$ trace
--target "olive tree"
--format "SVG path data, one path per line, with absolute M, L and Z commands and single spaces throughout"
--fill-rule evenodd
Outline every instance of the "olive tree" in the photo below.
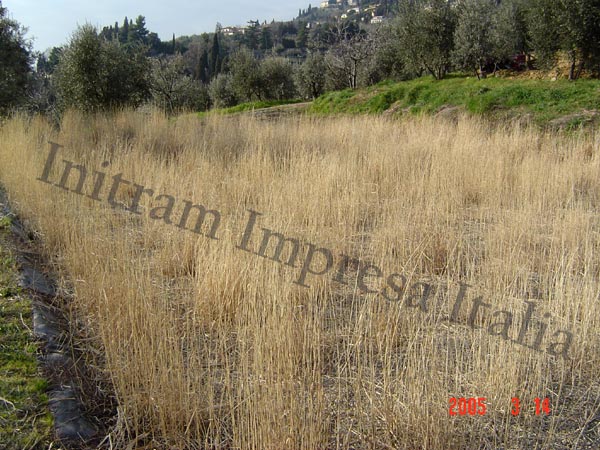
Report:
M 542 63 L 549 65 L 555 62 L 558 51 L 562 51 L 567 55 L 569 62 L 569 79 L 573 80 L 579 77 L 583 69 L 588 68 L 595 72 L 599 72 L 600 66 L 600 2 L 596 0 L 532 0 L 529 17 L 529 25 L 533 46 L 536 50 Z
M 454 46 L 454 35 L 457 19 L 455 8 L 447 0 L 399 0 L 399 14 L 396 20 L 400 54 L 404 67 L 409 71 L 419 74 L 425 71 L 430 74 L 436 79 L 442 79 L 450 69 L 452 60 L 451 56 Z
M 324 57 L 321 53 L 317 52 L 309 54 L 303 64 L 299 66 L 296 72 L 296 84 L 300 94 L 303 98 L 310 99 L 315 99 L 324 93 L 326 80 L 325 75 L 327 68 Z
M 250 101 L 254 99 L 262 100 L 263 93 L 262 78 L 260 72 L 260 64 L 251 51 L 245 48 L 241 48 L 232 55 L 229 62 L 229 68 L 231 76 L 231 82 L 237 97 L 243 101 Z
M 363 72 L 368 69 L 368 60 L 372 56 L 374 48 L 374 42 L 372 36 L 363 30 L 353 33 L 349 33 L 345 30 L 340 30 L 338 33 L 337 43 L 329 49 L 326 55 L 325 62 L 328 69 L 329 80 L 329 84 L 333 89 L 342 88 L 357 88 Z
M 297 94 L 296 86 L 294 82 L 294 75 L 293 68 L 289 60 L 279 57 L 270 57 L 263 60 L 260 64 L 260 70 L 262 97 L 268 100 L 282 100 L 294 98 Z
M 454 40 L 455 49 L 453 54 L 456 65 L 461 69 L 474 71 L 478 78 L 484 73 L 484 67 L 489 60 L 493 59 L 494 42 L 493 41 L 493 17 L 495 5 L 495 0 L 465 0 L 459 4 L 459 9 L 457 25 Z
M 198 110 L 207 110 L 209 105 L 208 91 L 200 82 L 193 79 L 192 75 L 186 72 L 184 58 L 180 55 L 157 58 L 152 61 L 152 68 L 150 76 L 150 90 L 154 103 L 169 113 L 172 113 L 187 109 Z
M 135 106 L 141 104 L 148 96 L 148 80 L 149 64 L 143 49 L 130 46 L 126 49 L 116 41 L 109 41 L 101 37 L 92 25 L 87 24 L 78 28 L 72 37 L 69 44 L 62 53 L 54 78 L 56 84 L 58 99 L 63 108 L 72 107 L 86 111 L 93 111 L 130 105 Z
M 238 103 L 238 99 L 233 84 L 233 77 L 229 74 L 220 73 L 209 83 L 208 90 L 212 105 L 216 108 L 223 108 L 233 106 Z

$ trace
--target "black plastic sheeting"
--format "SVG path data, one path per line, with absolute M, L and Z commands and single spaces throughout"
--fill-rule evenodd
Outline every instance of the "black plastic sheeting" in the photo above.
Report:
M 42 343 L 39 359 L 42 364 L 51 388 L 48 393 L 49 401 L 48 406 L 54 418 L 54 422 L 56 438 L 65 444 L 84 445 L 98 437 L 99 430 L 89 418 L 85 417 L 83 407 L 74 375 L 75 367 L 74 352 L 69 338 L 68 323 L 60 309 L 54 306 L 57 293 L 56 285 L 43 271 L 38 262 L 40 255 L 18 249 L 17 261 L 20 273 L 19 282 L 20 286 L 28 291 L 32 300 L 34 337 Z M 11 218 L 11 231 L 15 239 L 22 244 L 31 244 L 32 235 L 11 212 L 4 192 L 0 190 L 0 219 L 7 216 Z

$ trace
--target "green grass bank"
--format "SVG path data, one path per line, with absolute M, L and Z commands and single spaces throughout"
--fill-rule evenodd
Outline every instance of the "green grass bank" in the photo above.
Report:
M 423 113 L 434 114 L 451 107 L 457 107 L 471 114 L 488 116 L 492 118 L 530 117 L 535 124 L 544 125 L 563 122 L 569 127 L 575 127 L 600 115 L 600 80 L 580 80 L 573 82 L 565 80 L 535 80 L 492 77 L 480 80 L 474 77 L 453 76 L 440 81 L 428 77 L 402 82 L 383 82 L 368 88 L 353 90 L 349 89 L 328 93 L 315 100 L 309 109 L 309 113 L 326 115 L 333 114 L 379 114 L 387 112 L 394 114 L 418 114 Z

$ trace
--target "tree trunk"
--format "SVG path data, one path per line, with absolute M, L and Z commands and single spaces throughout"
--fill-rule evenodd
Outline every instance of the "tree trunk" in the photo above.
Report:
M 574 79 L 575 81 L 576 58 L 576 54 L 574 50 L 573 50 L 569 52 L 571 61 L 569 72 L 569 80 L 573 81 Z
M 575 75 L 575 79 L 579 79 L 583 71 L 585 64 L 586 57 L 583 55 L 582 54 L 580 61 Z

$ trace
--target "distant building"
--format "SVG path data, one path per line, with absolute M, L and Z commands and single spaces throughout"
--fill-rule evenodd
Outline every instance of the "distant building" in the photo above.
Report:
M 360 13 L 360 7 L 355 7 L 347 10 L 346 13 L 342 14 L 341 18 L 344 19 L 345 19 L 349 17 Z
M 221 30 L 222 33 L 227 36 L 232 36 L 238 34 L 244 34 L 245 30 L 243 28 L 231 26 L 227 26 L 229 27 L 223 27 Z
M 321 3 L 321 8 L 334 8 L 338 6 L 338 4 L 342 4 L 340 0 L 329 0 L 327 1 L 323 0 Z
M 374 24 L 380 24 L 384 22 L 385 21 L 385 17 L 383 16 L 375 16 L 371 19 L 371 23 Z

